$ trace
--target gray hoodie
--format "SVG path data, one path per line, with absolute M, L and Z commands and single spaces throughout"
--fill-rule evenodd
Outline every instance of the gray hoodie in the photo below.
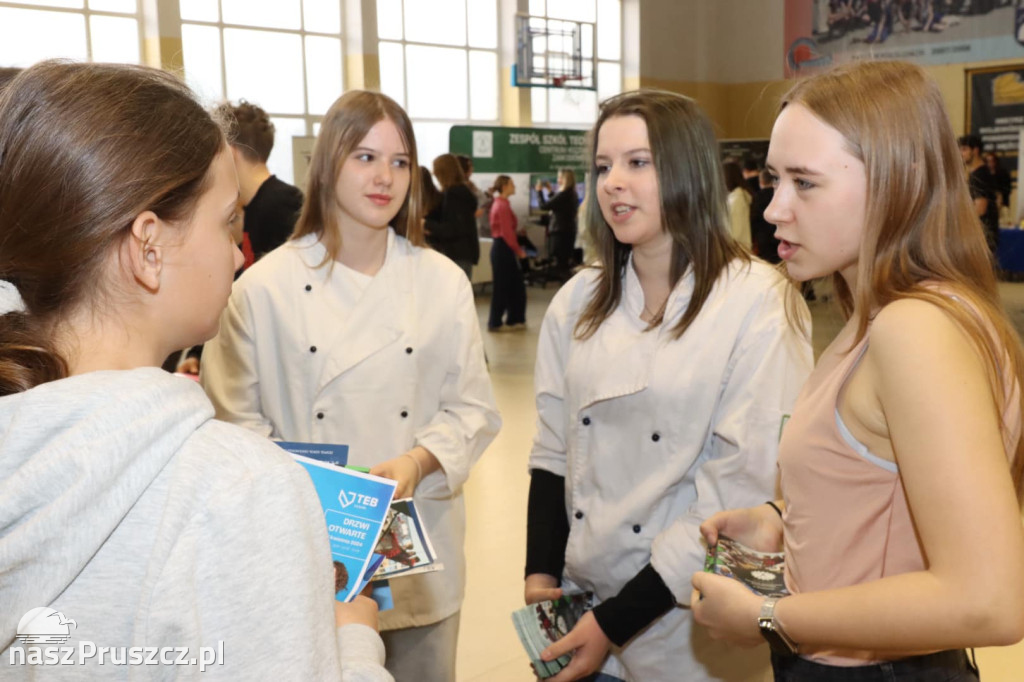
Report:
M 333 572 L 323 515 L 308 475 L 274 444 L 240 428 L 212 420 L 213 409 L 200 387 L 188 379 L 147 368 L 96 372 L 44 384 L 25 392 L 0 398 L 0 680 L 187 679 L 391 680 L 382 666 L 383 646 L 375 631 L 362 625 L 333 626 Z M 197 665 L 132 665 L 98 661 L 98 653 L 81 665 L 23 665 L 11 649 L 25 648 L 15 639 L 22 616 L 36 607 L 49 607 L 75 622 L 63 647 L 75 647 L 74 661 L 91 645 L 114 648 L 114 660 L 132 661 L 120 647 L 189 647 L 186 659 L 200 656 L 200 647 L 214 647 L 223 660 L 200 673 Z

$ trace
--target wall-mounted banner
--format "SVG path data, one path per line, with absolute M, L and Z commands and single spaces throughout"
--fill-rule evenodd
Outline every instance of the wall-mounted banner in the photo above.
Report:
M 1024 3 L 1020 0 L 785 0 L 785 72 L 787 77 L 803 75 L 832 64 L 861 59 L 896 59 L 913 61 L 922 64 L 944 64 L 1024 57 Z
M 588 170 L 586 130 L 498 127 L 456 126 L 451 127 L 449 138 L 449 149 L 451 153 L 469 155 L 473 160 L 474 172 L 484 173 L 497 172 L 504 173 L 554 171 L 561 168 L 569 168 L 579 173 Z

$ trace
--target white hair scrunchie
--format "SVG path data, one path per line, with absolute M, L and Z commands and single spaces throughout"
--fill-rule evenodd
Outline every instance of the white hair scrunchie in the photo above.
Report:
M 4 280 L 0 280 L 0 315 L 4 315 L 13 312 L 21 312 L 25 311 L 25 307 L 24 302 L 17 288 L 11 283 Z

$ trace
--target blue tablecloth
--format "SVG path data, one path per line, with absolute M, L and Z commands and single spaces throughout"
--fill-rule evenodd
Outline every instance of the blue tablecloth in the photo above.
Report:
M 1001 229 L 997 257 L 1000 269 L 1011 272 L 1024 272 L 1024 229 Z

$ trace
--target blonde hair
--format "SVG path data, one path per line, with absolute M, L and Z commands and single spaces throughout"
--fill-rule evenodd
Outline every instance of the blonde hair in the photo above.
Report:
M 846 64 L 797 83 L 783 98 L 779 109 L 798 103 L 844 136 L 849 152 L 865 164 L 867 183 L 867 204 L 864 233 L 859 253 L 857 289 L 852 292 L 839 274 L 833 276 L 837 297 L 845 317 L 857 316 L 856 342 L 864 338 L 873 313 L 899 298 L 919 298 L 940 307 L 962 327 L 985 361 L 994 402 L 999 408 L 1007 405 L 1024 385 L 1024 357 L 1018 336 L 1001 305 L 989 250 L 970 196 L 959 149 L 937 84 L 919 67 L 902 61 Z M 1013 453 L 1012 473 L 1019 500 L 1024 493 L 1024 442 L 1018 440 Z M 959 304 L 949 294 L 959 296 L 967 305 Z
M 374 92 L 355 90 L 346 93 L 336 100 L 323 119 L 311 159 L 305 194 L 306 198 L 292 238 L 296 239 L 309 234 L 317 235 L 327 251 L 323 265 L 331 262 L 340 254 L 341 236 L 336 217 L 336 183 L 345 160 L 378 122 L 389 119 L 397 127 L 409 155 L 410 182 L 408 192 L 398 213 L 391 223 L 396 232 L 418 247 L 425 244 L 421 221 L 422 189 L 414 134 L 411 122 L 402 108 L 388 96 Z

